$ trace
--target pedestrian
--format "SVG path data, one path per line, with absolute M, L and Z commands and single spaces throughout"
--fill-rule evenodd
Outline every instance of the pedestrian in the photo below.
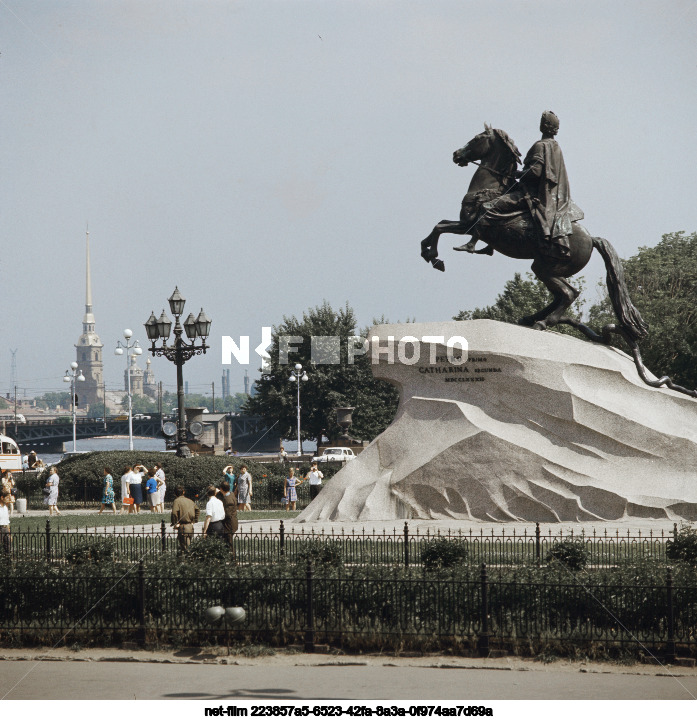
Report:
M 156 512 L 159 507 L 159 500 L 158 485 L 154 468 L 147 471 L 148 477 L 146 483 L 146 490 L 151 512 Z
M 9 556 L 11 552 L 10 514 L 9 513 L 9 494 L 4 491 L 0 491 L 0 543 L 5 554 Z
M 159 503 L 159 511 L 164 513 L 164 507 L 166 488 L 166 476 L 161 464 L 157 463 L 154 465 L 155 471 L 155 476 L 158 485 Z
M 240 473 L 237 478 L 236 483 L 237 492 L 238 510 L 245 511 L 251 511 L 252 483 L 252 476 L 248 473 L 246 465 L 242 465 L 240 468 Z
M 25 471 L 29 470 L 28 455 L 26 454 L 22 456 L 22 470 Z
M 320 492 L 322 485 L 323 473 L 318 470 L 317 462 L 314 462 L 306 478 L 309 482 L 310 488 L 310 499 L 313 500 Z
M 100 510 L 97 515 L 101 514 L 106 506 L 109 505 L 112 507 L 114 515 L 116 515 L 116 511 L 115 496 L 113 486 L 113 478 L 111 470 L 107 467 L 104 467 L 103 471 L 105 475 L 102 480 L 102 494 Z
M 234 473 L 234 468 L 231 464 L 222 469 L 225 476 L 225 480 L 228 482 L 231 491 L 235 493 L 235 497 L 237 494 L 236 481 L 236 477 Z
M 31 449 L 28 455 L 28 465 L 30 469 L 34 469 L 35 465 L 37 462 L 37 455 L 34 449 Z
M 58 494 L 59 490 L 59 478 L 56 467 L 53 465 L 50 469 L 50 475 L 46 483 L 45 488 L 49 490 L 43 502 L 49 507 L 49 516 L 61 514 L 57 507 Z
M 237 502 L 237 498 L 227 479 L 220 484 L 220 490 L 218 497 L 221 501 L 224 507 L 225 517 L 223 523 L 225 541 L 231 549 L 234 559 L 234 552 L 233 537 L 238 529 Z
M 148 470 L 145 466 L 140 463 L 136 463 L 133 467 L 132 472 L 132 479 L 129 483 L 133 497 L 136 509 L 136 513 L 140 513 L 140 508 L 143 503 L 145 496 L 144 484 L 145 476 Z
M 15 483 L 12 473 L 8 470 L 1 471 L 1 477 L 2 481 L 1 486 L 2 491 L 6 492 L 9 496 L 8 502 L 9 506 L 9 512 L 11 516 L 14 515 L 14 511 L 15 495 L 14 497 Z
M 208 501 L 206 505 L 206 517 L 204 522 L 203 533 L 204 537 L 211 535 L 224 536 L 224 531 L 223 522 L 225 518 L 225 512 L 223 504 L 220 499 L 216 497 L 217 489 L 212 485 L 207 488 Z
M 179 549 L 178 553 L 181 554 L 187 550 L 193 537 L 196 508 L 194 502 L 184 496 L 185 490 L 182 486 L 175 487 L 175 499 L 173 503 L 171 514 L 171 525 L 177 530 Z
M 128 513 L 132 513 L 135 511 L 134 504 L 134 500 L 130 493 L 130 485 L 133 475 L 131 466 L 127 466 L 124 471 L 123 475 L 121 477 L 121 497 L 122 503 L 121 514 Z
M 282 466 L 286 463 L 288 455 L 284 447 L 285 446 L 281 446 L 278 454 L 279 458 L 279 462 Z
M 295 477 L 295 469 L 291 467 L 289 470 L 289 477 L 286 478 L 284 482 L 284 496 L 286 499 L 286 511 L 292 510 L 295 511 L 296 507 L 297 495 L 296 488 L 303 483 L 302 479 Z

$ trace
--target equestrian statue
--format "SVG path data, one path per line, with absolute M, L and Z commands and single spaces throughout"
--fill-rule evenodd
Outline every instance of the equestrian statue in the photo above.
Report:
M 535 142 L 524 159 L 522 170 L 518 170 L 521 154 L 508 133 L 485 124 L 485 130 L 453 153 L 453 161 L 462 168 L 471 163 L 478 165 L 462 203 L 459 220 L 441 220 L 421 243 L 421 256 L 435 268 L 444 272 L 444 262 L 438 258 L 438 241 L 443 232 L 471 236 L 471 240 L 454 250 L 491 255 L 496 251 L 512 258 L 533 260 L 531 269 L 553 295 L 552 303 L 534 314 L 520 319 L 519 323 L 542 331 L 563 322 L 572 325 L 594 341 L 609 344 L 613 333 L 621 335 L 629 345 L 639 373 L 645 382 L 655 387 L 663 385 L 695 397 L 697 393 L 676 385 L 666 376 L 658 380 L 650 380 L 641 360 L 637 343 L 648 335 L 648 327 L 629 297 L 621 262 L 613 246 L 603 238 L 591 236 L 579 222 L 585 215 L 572 200 L 562 152 L 555 138 L 559 128 L 559 119 L 552 111 L 544 111 L 540 123 L 541 139 Z M 580 272 L 589 261 L 594 248 L 599 251 L 606 266 L 608 292 L 618 323 L 606 325 L 599 334 L 565 313 L 580 293 L 566 280 Z M 486 245 L 481 249 L 475 250 L 479 241 Z

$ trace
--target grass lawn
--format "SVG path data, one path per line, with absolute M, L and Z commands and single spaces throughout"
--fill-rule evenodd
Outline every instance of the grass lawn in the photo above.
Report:
M 155 526 L 160 527 L 162 520 L 168 527 L 170 522 L 170 513 L 157 513 L 143 512 L 136 514 L 115 515 L 105 512 L 100 515 L 95 511 L 87 511 L 83 514 L 64 514 L 59 517 L 51 517 L 51 530 L 94 528 L 118 526 Z M 28 531 L 45 531 L 48 513 L 41 516 L 15 517 L 11 518 L 11 528 L 12 532 Z M 301 511 L 292 512 L 278 511 L 251 511 L 238 513 L 238 519 L 242 521 L 259 520 L 294 519 Z M 202 512 L 200 520 L 204 520 L 205 516 Z

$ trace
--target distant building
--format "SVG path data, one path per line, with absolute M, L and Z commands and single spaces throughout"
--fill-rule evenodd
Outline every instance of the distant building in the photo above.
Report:
M 151 368 L 151 359 L 147 357 L 146 366 L 146 370 L 143 377 L 143 391 L 146 396 L 155 399 L 158 397 L 158 388 L 155 380 L 154 373 Z
M 130 384 L 131 394 L 134 396 L 144 396 L 144 372 L 137 365 L 137 356 L 131 355 L 128 369 L 124 373 L 124 389 L 128 391 L 128 376 L 130 373 Z
M 86 293 L 85 314 L 83 320 L 83 331 L 76 346 L 76 361 L 86 380 L 77 384 L 76 393 L 78 397 L 78 407 L 82 409 L 94 404 L 103 403 L 103 367 L 102 352 L 103 346 L 95 330 L 95 321 L 92 305 L 89 233 L 87 230 L 86 245 Z

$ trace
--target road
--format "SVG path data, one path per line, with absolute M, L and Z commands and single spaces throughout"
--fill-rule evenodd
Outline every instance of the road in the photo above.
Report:
M 169 658 L 156 663 L 119 660 L 112 654 L 112 660 L 91 661 L 87 659 L 67 661 L 0 660 L 0 699 L 56 699 L 219 700 L 223 699 L 270 700 L 357 700 L 361 699 L 476 700 L 572 699 L 623 700 L 677 699 L 694 700 L 697 695 L 697 673 L 694 669 L 561 663 L 544 665 L 515 659 L 492 662 L 446 658 L 424 660 L 381 657 L 366 662 L 352 658 L 314 657 L 310 664 L 303 655 L 254 659 L 212 659 L 208 662 L 186 662 L 185 658 Z

